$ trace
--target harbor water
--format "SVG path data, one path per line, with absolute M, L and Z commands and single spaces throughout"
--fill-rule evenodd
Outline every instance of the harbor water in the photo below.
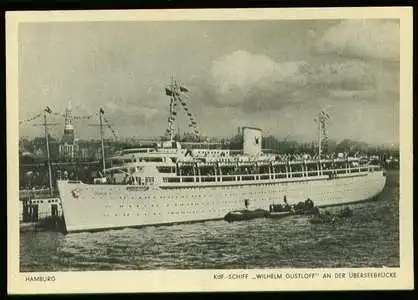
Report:
M 64 235 L 58 232 L 20 232 L 20 272 L 53 271 L 135 270 L 172 269 L 283 268 L 384 267 L 399 267 L 399 172 L 390 170 L 386 186 L 382 192 L 375 200 L 355 204 L 326 208 L 330 212 L 337 212 L 345 207 L 352 208 L 353 216 L 333 223 L 319 224 L 311 224 L 308 216 L 293 216 L 280 219 L 260 219 L 248 221 L 228 223 L 222 220 L 199 223 L 162 226 L 153 226 L 136 229 L 111 230 L 93 233 L 77 233 Z

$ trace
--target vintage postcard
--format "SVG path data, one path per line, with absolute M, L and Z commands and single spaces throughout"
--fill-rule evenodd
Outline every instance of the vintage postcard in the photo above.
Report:
M 150 292 L 360 290 L 413 289 L 412 146 L 412 7 L 363 8 L 76 11 L 10 12 L 6 14 L 7 118 L 8 291 L 12 294 Z

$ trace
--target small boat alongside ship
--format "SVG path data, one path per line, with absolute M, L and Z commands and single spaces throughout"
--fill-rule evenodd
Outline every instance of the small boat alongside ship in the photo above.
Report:
M 267 218 L 269 217 L 269 213 L 268 211 L 263 209 L 259 209 L 251 210 L 244 209 L 242 210 L 237 210 L 230 212 L 229 213 L 225 215 L 224 220 L 228 222 L 239 221 L 244 221 L 262 218 Z
M 239 221 L 244 221 L 262 218 L 281 218 L 289 216 L 298 215 L 316 215 L 320 214 L 318 207 L 316 207 L 311 199 L 308 199 L 304 202 L 300 202 L 295 205 L 289 205 L 285 197 L 284 205 L 280 204 L 272 204 L 269 206 L 269 210 L 259 209 L 251 210 L 245 209 L 232 211 L 225 215 L 224 219 L 228 222 Z M 248 199 L 245 203 L 247 203 Z

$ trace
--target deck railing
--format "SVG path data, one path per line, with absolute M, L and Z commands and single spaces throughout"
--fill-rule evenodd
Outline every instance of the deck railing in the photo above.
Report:
M 377 166 L 359 166 L 355 167 L 335 169 L 305 170 L 294 172 L 269 173 L 255 174 L 250 174 L 220 175 L 222 174 L 214 175 L 178 176 L 172 177 L 163 177 L 163 183 L 175 183 L 208 182 L 249 181 L 253 181 L 274 179 L 297 178 L 304 178 L 318 176 L 342 175 L 346 174 L 371 172 L 382 171 L 381 167 Z

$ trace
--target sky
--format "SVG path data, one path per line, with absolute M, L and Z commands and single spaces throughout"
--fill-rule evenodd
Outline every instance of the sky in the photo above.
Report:
M 238 126 L 255 126 L 263 129 L 263 134 L 284 138 L 308 141 L 316 139 L 317 131 L 314 119 L 322 109 L 332 116 L 328 126 L 329 138 L 340 140 L 347 138 L 370 143 L 390 144 L 399 142 L 399 33 L 399 22 L 392 20 L 277 20 L 271 21 L 189 21 L 119 22 L 27 23 L 19 26 L 19 116 L 21 121 L 40 112 L 48 105 L 54 112 L 63 113 L 70 101 L 74 115 L 83 116 L 93 114 L 101 107 L 119 137 L 146 137 L 163 135 L 167 127 L 169 100 L 164 91 L 172 76 L 189 89 L 187 101 L 203 135 L 222 137 L 235 135 Z M 98 128 L 88 126 L 98 120 L 75 120 L 76 136 L 81 139 L 98 138 Z M 25 123 L 20 126 L 20 135 L 31 137 L 42 135 L 42 128 Z M 51 117 L 50 121 L 62 124 L 51 128 L 52 134 L 59 137 L 63 132 L 63 118 Z M 186 116 L 182 113 L 178 115 L 180 132 L 188 131 Z

